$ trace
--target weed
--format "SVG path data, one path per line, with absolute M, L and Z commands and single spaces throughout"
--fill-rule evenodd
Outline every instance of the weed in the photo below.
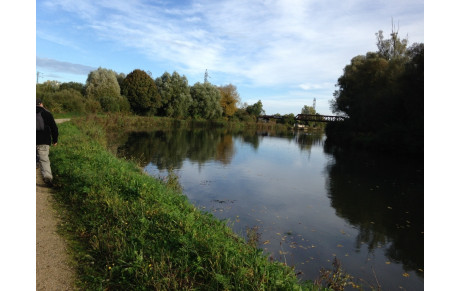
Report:
M 342 268 L 341 262 L 335 257 L 332 264 L 333 267 L 332 270 L 328 270 L 321 268 L 319 277 L 315 281 L 316 285 L 324 285 L 329 288 L 333 290 L 339 291 L 343 291 L 347 285 L 353 288 L 362 290 L 362 287 L 358 285 L 353 282 L 353 277 L 349 274 L 345 272 Z
M 250 246 L 255 247 L 259 244 L 260 240 L 261 234 L 258 232 L 259 228 L 258 226 L 254 226 L 251 228 L 246 228 L 247 242 Z

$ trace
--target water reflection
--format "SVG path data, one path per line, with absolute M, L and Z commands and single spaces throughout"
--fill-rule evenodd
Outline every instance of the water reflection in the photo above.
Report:
M 191 130 L 163 130 L 131 133 L 118 148 L 118 154 L 138 161 L 153 176 L 160 176 L 171 169 L 178 171 L 185 193 L 192 203 L 222 219 L 230 219 L 236 232 L 244 236 L 246 228 L 257 226 L 261 233 L 261 248 L 274 257 L 303 272 L 302 279 L 315 279 L 321 267 L 330 267 L 330 261 L 336 256 L 342 261 L 346 270 L 356 277 L 374 280 L 373 267 L 385 290 L 396 289 L 400 286 L 413 290 L 423 290 L 423 164 L 403 159 L 381 159 L 356 153 L 345 153 L 324 148 L 324 135 L 301 132 L 234 131 L 223 129 L 195 129 Z
M 149 132 L 133 132 L 129 134 L 124 144 L 118 147 L 117 151 L 117 155 L 136 160 L 143 167 L 150 163 L 155 164 L 160 170 L 169 169 L 178 169 L 182 167 L 182 163 L 187 159 L 198 164 L 202 164 L 212 160 L 217 161 L 223 164 L 229 164 L 235 154 L 234 139 L 239 139 L 244 143 L 251 146 L 255 150 L 257 150 L 262 139 L 268 136 L 275 136 L 294 140 L 301 150 L 310 151 L 313 145 L 317 145 L 322 143 L 322 133 L 316 134 L 312 134 L 289 132 L 282 134 L 273 132 L 261 131 L 244 131 L 234 132 L 224 129 L 205 129 L 183 130 L 179 129 L 167 131 L 161 130 Z
M 148 163 L 154 163 L 160 170 L 167 169 L 176 169 L 181 168 L 184 160 L 188 159 L 199 164 L 202 164 L 210 160 L 216 160 L 224 164 L 229 164 L 234 153 L 233 141 L 232 137 L 226 134 L 225 130 L 208 130 L 200 129 L 189 131 L 181 130 L 142 132 L 134 132 L 130 134 L 125 144 L 118 148 L 118 155 L 139 161 L 140 165 L 145 167 Z
M 331 206 L 336 210 L 336 214 L 344 219 L 359 230 L 355 243 L 355 247 L 358 253 L 363 245 L 367 246 L 367 251 L 371 252 L 385 245 L 385 255 L 393 262 L 402 263 L 405 270 L 415 271 L 419 276 L 423 276 L 424 256 L 424 224 L 423 162 L 390 157 L 380 158 L 361 153 L 343 152 L 334 152 L 335 162 L 330 164 L 327 168 L 328 175 L 327 186 L 328 195 L 331 200 Z

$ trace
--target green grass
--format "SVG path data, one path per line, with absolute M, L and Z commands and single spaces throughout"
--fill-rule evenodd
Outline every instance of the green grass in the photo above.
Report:
M 61 229 L 71 243 L 73 255 L 78 274 L 78 287 L 84 290 L 320 290 L 311 282 L 299 283 L 293 269 L 278 262 L 270 262 L 262 252 L 235 234 L 227 225 L 210 214 L 199 211 L 177 189 L 147 175 L 132 162 L 118 159 L 106 149 L 106 134 L 102 127 L 93 120 L 79 121 L 78 126 L 71 121 L 60 125 L 60 145 L 52 148 L 50 155 L 56 186 L 54 197 L 61 212 L 65 219 Z
M 86 116 L 84 115 L 86 114 L 77 112 L 75 113 L 70 112 L 68 113 L 53 113 L 53 117 L 57 119 L 64 118 L 72 118 Z

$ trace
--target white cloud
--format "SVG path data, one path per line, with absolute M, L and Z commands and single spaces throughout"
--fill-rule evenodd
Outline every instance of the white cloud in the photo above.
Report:
M 88 75 L 89 72 L 93 70 L 94 70 L 98 69 L 94 67 L 77 64 L 45 58 L 36 57 L 36 66 L 42 68 L 48 69 L 52 69 L 53 71 L 58 72 L 73 74 L 82 75 Z

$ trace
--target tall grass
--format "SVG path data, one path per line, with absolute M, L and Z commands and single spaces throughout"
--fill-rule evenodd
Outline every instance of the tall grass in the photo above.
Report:
M 78 273 L 78 287 L 84 290 L 320 290 L 311 282 L 299 283 L 293 269 L 277 262 L 270 262 L 262 251 L 235 234 L 226 224 L 208 213 L 202 212 L 195 208 L 180 191 L 180 187 L 169 187 L 166 183 L 148 176 L 132 162 L 118 159 L 106 149 L 105 130 L 93 119 L 79 121 L 78 125 L 68 122 L 60 125 L 60 144 L 52 149 L 50 154 L 56 186 L 54 197 L 66 221 L 60 229 L 70 239 Z

